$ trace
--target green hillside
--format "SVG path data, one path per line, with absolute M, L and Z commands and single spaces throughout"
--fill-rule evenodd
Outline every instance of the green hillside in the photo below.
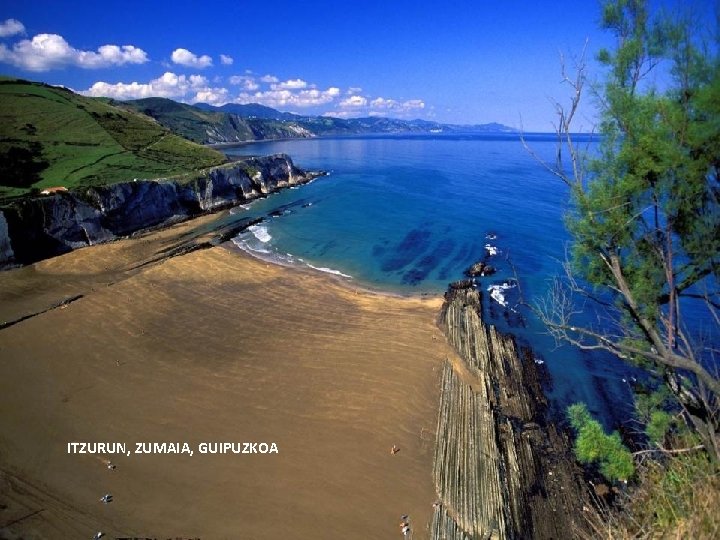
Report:
M 312 132 L 306 131 L 298 122 L 266 118 L 246 118 L 214 108 L 202 108 L 176 102 L 170 99 L 153 97 L 122 102 L 113 102 L 116 106 L 141 113 L 154 118 L 159 123 L 173 132 L 194 142 L 206 144 L 242 142 L 240 141 L 308 137 L 313 136 Z M 278 112 L 278 117 L 283 114 Z
M 65 89 L 16 79 L 0 78 L 0 198 L 21 195 L 35 188 L 41 189 L 54 186 L 76 187 L 106 184 L 138 178 L 154 178 L 186 173 L 222 163 L 226 160 L 221 153 L 183 139 L 144 115 L 111 105 L 108 100 L 83 97 Z
M 164 98 L 146 98 L 125 102 L 113 102 L 119 107 L 136 111 L 151 117 L 173 132 L 197 143 L 204 143 L 215 138 L 234 140 L 240 141 L 254 138 L 253 132 L 244 121 L 236 116 L 220 112 L 204 111 L 195 107 Z

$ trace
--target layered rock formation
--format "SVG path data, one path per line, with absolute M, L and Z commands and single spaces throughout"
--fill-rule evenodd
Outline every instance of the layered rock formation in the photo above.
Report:
M 81 247 L 111 240 L 144 229 L 171 223 L 261 197 L 285 187 L 305 183 L 321 173 L 307 173 L 296 168 L 288 156 L 280 154 L 259 158 L 249 158 L 209 170 L 191 181 L 165 180 L 138 180 L 18 201 L 0 211 L 0 269 L 20 264 L 27 264 Z
M 441 316 L 441 326 L 460 357 L 448 360 L 444 368 L 435 452 L 434 480 L 439 498 L 431 527 L 431 538 L 448 540 L 538 538 L 573 538 L 584 523 L 582 513 L 586 497 L 580 473 L 569 450 L 569 441 L 547 418 L 546 404 L 535 363 L 529 353 L 522 361 L 513 337 L 502 334 L 481 320 L 481 295 L 470 283 L 461 283 L 449 289 Z

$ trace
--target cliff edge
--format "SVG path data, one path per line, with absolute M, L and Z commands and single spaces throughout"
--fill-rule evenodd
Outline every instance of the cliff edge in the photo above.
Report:
M 49 196 L 22 199 L 0 209 L 0 269 L 28 264 L 82 247 L 113 240 L 140 230 L 170 224 L 261 197 L 283 188 L 308 182 L 323 173 L 309 173 L 296 168 L 288 155 L 277 154 L 271 156 L 245 159 L 197 173 L 193 179 L 184 181 L 170 179 L 140 180 L 65 192 L 58 192 Z

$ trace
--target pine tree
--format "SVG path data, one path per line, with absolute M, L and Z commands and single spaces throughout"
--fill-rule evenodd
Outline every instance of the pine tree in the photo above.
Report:
M 558 107 L 558 159 L 554 165 L 546 165 L 570 187 L 574 207 L 566 222 L 574 244 L 566 278 L 556 284 L 551 298 L 537 307 L 548 328 L 557 337 L 584 349 L 605 349 L 631 364 L 645 368 L 650 376 L 662 381 L 676 399 L 688 423 L 712 457 L 719 457 L 720 383 L 714 345 L 702 342 L 698 332 L 687 324 L 686 309 L 702 309 L 708 322 L 720 327 L 720 179 L 720 62 L 716 48 L 703 45 L 687 20 L 649 16 L 644 0 L 610 0 L 603 4 L 602 25 L 618 38 L 615 51 L 601 51 L 599 61 L 607 67 L 607 76 L 596 92 L 601 109 L 599 152 L 592 158 L 583 157 L 574 141 L 571 126 L 586 84 L 585 65 L 581 62 L 575 79 L 565 78 L 575 91 L 569 108 Z M 602 319 L 612 323 L 585 327 L 576 321 L 578 300 L 592 304 Z M 648 82 L 650 73 L 660 73 L 658 87 Z M 657 416 L 653 430 L 658 431 L 661 418 Z M 562 160 L 569 151 L 570 166 Z

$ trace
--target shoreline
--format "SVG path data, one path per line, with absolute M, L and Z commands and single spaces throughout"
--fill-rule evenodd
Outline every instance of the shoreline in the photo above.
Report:
M 278 142 L 300 140 L 310 140 L 324 138 L 319 136 L 314 136 L 312 137 L 293 137 L 273 139 L 257 139 L 233 142 L 229 143 L 208 143 L 202 145 L 210 148 L 221 149 L 226 148 L 241 147 L 252 144 L 268 142 Z
M 154 258 L 148 253 L 138 265 L 158 264 L 171 257 L 198 249 L 206 249 L 211 246 L 220 247 L 238 255 L 293 271 L 306 272 L 312 275 L 324 276 L 352 291 L 392 298 L 436 299 L 441 302 L 444 291 L 424 292 L 401 291 L 380 288 L 351 276 L 339 275 L 332 271 L 325 271 L 314 267 L 305 262 L 301 264 L 286 263 L 271 257 L 264 257 L 250 249 L 244 249 L 233 242 L 233 238 L 257 222 L 263 223 L 266 216 L 239 226 L 235 222 L 229 226 L 222 223 L 242 203 L 230 207 L 172 222 L 144 228 L 126 236 L 114 238 L 104 243 L 78 247 L 70 252 L 41 260 L 30 264 L 10 267 L 0 270 L 0 276 L 25 269 L 30 272 L 37 266 L 42 267 L 44 263 L 60 257 L 83 253 L 103 245 L 123 244 L 157 235 L 178 239 L 164 247 L 163 252 Z M 28 312 L 16 313 L 10 318 L 5 314 L 7 310 L 0 309 L 0 329 L 58 306 L 82 294 L 73 289 L 74 292 L 35 307 L 36 313 Z M 244 203 L 251 204 L 274 194 L 270 193 Z M 108 265 L 117 273 L 121 269 Z M 228 231 L 233 231 L 233 237 L 228 237 Z M 214 222 L 220 223 L 213 227 Z
M 437 300 L 441 302 L 445 291 L 431 292 L 422 292 L 418 293 L 397 291 L 376 287 L 353 276 L 338 274 L 338 270 L 330 269 L 326 271 L 312 266 L 305 261 L 300 264 L 286 263 L 269 257 L 265 258 L 249 249 L 244 249 L 230 240 L 218 246 L 231 251 L 267 264 L 271 264 L 299 272 L 307 272 L 314 275 L 325 276 L 348 289 L 378 296 L 400 299 Z
M 328 532 L 350 538 L 389 537 L 398 515 L 410 514 L 415 537 L 441 538 L 446 530 L 459 539 L 465 534 L 509 533 L 529 521 L 547 537 L 574 525 L 564 520 L 578 512 L 577 482 L 562 434 L 551 429 L 534 364 L 518 355 L 516 347 L 467 353 L 497 330 L 461 322 L 466 315 L 477 318 L 482 312 L 478 298 L 458 301 L 463 282 L 453 283 L 445 295 L 396 294 L 366 287 L 359 282 L 308 266 L 263 259 L 229 241 L 214 243 L 227 210 L 0 273 L 1 316 L 35 306 L 43 309 L 0 327 L 0 420 L 7 429 L 0 437 L 0 502 L 12 516 L 33 515 L 34 508 L 48 508 L 47 514 L 27 524 L 0 528 L 0 533 L 86 535 L 93 529 L 138 535 L 192 534 L 200 537 L 271 536 L 325 537 Z M 172 453 L 80 455 L 69 450 L 74 445 L 176 449 Z M 233 449 L 245 446 L 266 448 L 251 459 L 238 450 L 206 455 L 201 450 L 207 442 Z M 289 529 L 266 518 L 279 503 L 291 509 L 288 517 L 301 523 Z M 90 493 L 94 488 L 113 496 L 118 513 L 102 511 Z M 453 483 L 455 463 L 466 471 L 460 477 L 475 478 L 474 462 L 487 484 Z M 524 426 L 509 439 L 492 416 Z M 252 511 L 237 510 L 236 521 L 224 522 L 229 503 L 239 500 Z M 472 363 L 483 357 L 500 359 L 497 368 L 479 370 Z M 537 424 L 548 427 L 554 449 L 547 455 Z M 540 484 L 554 496 L 538 498 L 531 487 Z M 508 451 L 509 440 L 524 441 L 538 440 Z M 172 512 L 189 505 L 197 508 L 189 516 Z M 449 323 L 448 309 L 467 314 Z M 481 446 L 464 433 L 483 433 Z M 574 511 L 553 514 L 555 502 Z M 104 473 L 110 463 L 126 474 Z M 358 527 L 356 509 L 362 509 L 364 523 Z M 492 387 L 502 394 L 492 397 L 483 393 Z M 489 342 L 514 341 L 502 334 Z M 462 508 L 462 500 L 474 500 L 470 510 Z M 540 479 L 548 475 L 557 479 L 550 484 Z M 468 325 L 468 336 L 455 334 Z M 483 456 L 498 454 L 487 464 Z
M 68 252 L 80 247 L 99 244 L 151 228 L 164 226 L 257 199 L 285 188 L 302 185 L 327 174 L 321 171 L 303 171 L 295 167 L 290 157 L 284 154 L 274 154 L 260 158 L 246 158 L 201 172 L 193 179 L 137 180 L 58 193 L 51 196 L 25 198 L 0 209 L 0 269 L 25 265 Z
M 76 251 L 0 275 L 3 313 L 65 296 L 81 287 L 85 296 L 64 307 L 58 307 L 0 331 L 0 414 L 5 430 L 0 436 L 0 476 L 8 489 L 0 491 L 6 524 L 41 507 L 44 513 L 8 528 L 12 533 L 76 537 L 101 530 L 110 535 L 179 535 L 204 537 L 328 537 L 363 538 L 395 536 L 399 515 L 410 514 L 418 539 L 430 524 L 434 492 L 430 476 L 441 361 L 451 352 L 435 322 L 442 298 L 394 297 L 353 287 L 336 276 L 311 269 L 287 268 L 264 262 L 224 244 L 165 259 L 154 259 L 195 227 L 215 218 L 207 215 L 200 224 L 186 222 L 160 231 Z M 249 456 L 223 454 L 187 457 L 182 455 L 108 456 L 118 468 L 110 472 L 97 457 L 66 454 L 71 441 L 188 442 L 194 449 L 201 441 L 277 443 L 279 454 Z M 112 505 L 97 502 L 105 492 L 115 496 Z M 401 448 L 397 456 L 389 453 L 394 444 Z M 277 520 L 277 507 L 288 519 Z

